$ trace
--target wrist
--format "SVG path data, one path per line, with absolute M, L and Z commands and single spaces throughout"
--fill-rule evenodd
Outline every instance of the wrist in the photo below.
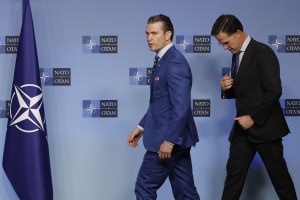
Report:
M 165 142 L 173 146 L 174 146 L 174 144 L 165 140 L 164 142 Z
M 141 130 L 142 131 L 145 129 L 139 125 L 137 125 L 137 128 Z

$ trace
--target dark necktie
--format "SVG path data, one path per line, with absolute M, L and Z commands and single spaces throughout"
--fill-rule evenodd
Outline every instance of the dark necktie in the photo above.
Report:
M 159 57 L 160 56 L 156 55 L 154 61 L 153 70 L 155 70 L 155 68 L 156 68 L 158 63 Z
M 152 103 L 152 101 L 153 95 L 152 97 L 153 93 L 153 88 L 152 84 L 153 80 L 153 72 L 151 76 L 150 91 L 150 103 Z M 158 63 L 159 57 L 160 56 L 156 55 L 154 60 L 154 64 L 152 69 L 152 73 L 156 68 Z
M 235 81 L 236 80 L 239 66 L 239 58 L 241 51 L 237 52 L 239 53 L 233 55 L 232 64 L 232 77 Z

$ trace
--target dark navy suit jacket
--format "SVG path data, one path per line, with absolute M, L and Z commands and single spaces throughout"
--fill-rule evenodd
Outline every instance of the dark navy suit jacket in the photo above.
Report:
M 168 141 L 180 147 L 185 148 L 193 146 L 199 141 L 196 127 L 191 110 L 191 98 L 192 76 L 190 67 L 184 56 L 173 46 L 167 50 L 167 51 L 158 62 L 158 65 L 152 73 L 150 86 L 151 94 L 149 107 L 146 113 L 140 122 L 139 125 L 144 128 L 143 138 L 144 146 L 148 151 L 157 152 L 164 141 Z
M 241 62 L 239 68 L 236 81 L 232 88 L 223 94 L 223 98 L 236 98 L 236 104 L 237 116 L 250 115 L 255 122 L 254 126 L 246 131 L 250 141 L 257 143 L 266 142 L 278 139 L 286 135 L 290 132 L 282 111 L 279 100 L 282 92 L 279 61 L 271 48 L 264 44 L 258 42 L 253 39 L 252 38 L 249 44 L 245 51 Z M 238 125 L 235 122 L 230 135 L 229 140 L 233 138 Z

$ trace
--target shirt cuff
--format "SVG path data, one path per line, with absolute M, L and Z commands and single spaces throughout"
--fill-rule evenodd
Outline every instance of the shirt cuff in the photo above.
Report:
M 138 128 L 142 131 L 144 131 L 144 128 L 139 125 L 137 125 L 137 129 Z
M 171 145 L 175 145 L 174 144 L 165 140 L 165 142 Z

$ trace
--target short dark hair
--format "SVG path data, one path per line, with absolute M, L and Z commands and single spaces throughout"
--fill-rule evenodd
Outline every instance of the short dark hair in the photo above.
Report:
M 169 17 L 165 15 L 161 14 L 157 15 L 155 15 L 150 17 L 147 22 L 149 24 L 151 24 L 157 22 L 162 22 L 163 24 L 163 29 L 164 33 L 168 31 L 171 31 L 171 41 L 173 40 L 174 30 L 173 25 Z
M 219 16 L 213 25 L 211 32 L 211 35 L 215 36 L 222 32 L 227 34 L 230 35 L 234 34 L 237 30 L 243 31 L 243 26 L 238 18 L 233 15 L 229 14 L 226 14 Z

